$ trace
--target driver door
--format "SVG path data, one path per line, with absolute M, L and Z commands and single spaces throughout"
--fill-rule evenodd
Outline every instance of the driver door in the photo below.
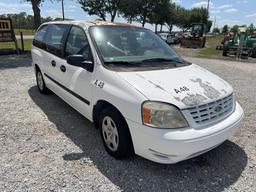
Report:
M 93 59 L 89 43 L 86 35 L 84 30 L 80 27 L 76 26 L 72 26 L 67 38 L 66 45 L 64 51 L 64 59 L 62 60 L 59 72 L 60 81 L 63 85 L 65 90 L 65 100 L 75 108 L 81 113 L 88 118 L 91 119 L 90 107 L 92 94 L 92 82 L 91 84 L 92 77 L 92 73 L 81 67 L 79 67 L 68 64 L 66 60 L 68 56 L 73 55 L 83 55 L 84 60 L 93 61 Z

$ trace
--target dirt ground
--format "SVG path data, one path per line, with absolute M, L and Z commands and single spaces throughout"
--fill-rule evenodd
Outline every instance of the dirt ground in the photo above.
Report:
M 35 78 L 31 63 L 30 55 L 22 56 L 0 56 L 0 163 L 0 191 L 113 191 L 166 191 L 213 192 L 230 191 L 256 192 L 256 86 L 256 63 L 246 63 L 186 57 L 186 59 L 198 64 L 219 75 L 233 86 L 237 99 L 245 110 L 245 117 L 239 129 L 234 136 L 217 148 L 201 156 L 172 165 L 163 165 L 149 161 L 137 156 L 123 161 L 116 160 L 106 153 L 98 132 L 90 122 L 55 95 L 41 95 L 37 90 Z

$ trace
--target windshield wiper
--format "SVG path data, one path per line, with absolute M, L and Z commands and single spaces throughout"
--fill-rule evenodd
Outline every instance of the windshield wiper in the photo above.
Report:
M 124 61 L 107 61 L 103 63 L 107 64 L 122 65 L 122 66 L 129 65 L 135 65 L 136 66 L 142 64 L 142 62 L 138 62 L 130 61 L 132 62 Z
M 175 59 L 171 59 L 159 57 L 155 58 L 147 59 L 142 60 L 142 62 L 154 62 L 167 61 L 180 63 L 182 61 Z
M 141 61 L 144 62 L 171 62 L 180 63 L 184 63 L 184 61 L 176 59 L 162 58 L 158 57 L 160 58 L 155 58 L 145 59 Z

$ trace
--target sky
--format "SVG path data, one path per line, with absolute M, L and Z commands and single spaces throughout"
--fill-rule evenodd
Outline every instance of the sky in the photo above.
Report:
M 215 26 L 220 28 L 227 24 L 230 26 L 237 25 L 254 23 L 256 26 L 256 0 L 210 0 L 210 18 L 215 24 Z M 0 0 L 0 14 L 9 13 L 13 13 L 26 12 L 29 14 L 33 14 L 31 5 L 24 0 Z M 77 2 L 77 0 L 64 0 L 65 12 L 66 18 L 81 20 L 93 20 L 99 17 L 96 16 L 88 16 L 87 13 L 82 10 L 80 5 Z M 53 0 L 45 0 L 41 7 L 41 16 L 46 17 L 51 16 L 52 18 L 61 17 L 61 3 Z M 171 0 L 186 8 L 201 7 L 207 7 L 207 0 L 204 1 L 200 0 Z M 116 21 L 125 22 L 124 18 L 117 18 Z M 147 25 L 148 28 L 153 28 L 153 26 Z

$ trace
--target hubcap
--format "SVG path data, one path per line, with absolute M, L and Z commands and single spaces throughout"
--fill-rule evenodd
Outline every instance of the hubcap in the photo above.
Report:
M 104 118 L 102 124 L 102 133 L 104 141 L 109 149 L 112 151 L 116 151 L 118 147 L 119 143 L 119 138 L 117 129 L 115 124 L 111 117 L 107 116 L 105 117 Z
M 41 72 L 38 72 L 37 75 L 37 80 L 38 86 L 40 90 L 43 90 L 44 82 L 43 83 L 43 78 Z

